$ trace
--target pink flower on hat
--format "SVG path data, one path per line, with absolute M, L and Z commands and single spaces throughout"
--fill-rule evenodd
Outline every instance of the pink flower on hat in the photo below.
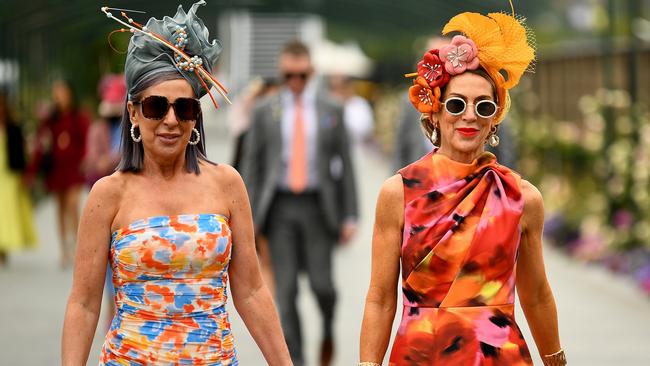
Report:
M 467 70 L 473 70 L 479 68 L 478 49 L 474 42 L 470 39 L 462 35 L 458 35 L 453 37 L 451 44 L 441 47 L 439 53 L 440 60 L 444 62 L 446 71 L 452 75 L 460 74 Z

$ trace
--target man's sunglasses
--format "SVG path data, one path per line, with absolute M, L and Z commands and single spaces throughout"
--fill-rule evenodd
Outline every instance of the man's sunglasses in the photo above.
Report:
M 306 81 L 309 75 L 310 74 L 306 72 L 292 73 L 288 72 L 283 74 L 284 79 L 288 81 L 294 78 L 298 78 L 303 81 Z
M 142 112 L 143 116 L 149 119 L 158 120 L 165 118 L 171 105 L 173 107 L 176 118 L 180 121 L 196 121 L 201 113 L 201 109 L 199 101 L 193 98 L 178 98 L 171 104 L 166 97 L 153 95 L 154 96 L 149 96 L 138 102 L 134 102 L 134 104 L 141 104 Z
M 489 118 L 495 115 L 498 109 L 498 105 L 494 101 L 490 100 L 482 100 L 474 104 L 475 113 L 480 117 L 485 118 Z M 445 110 L 450 114 L 456 116 L 463 114 L 467 108 L 468 104 L 465 100 L 459 97 L 450 97 L 442 104 L 445 106 Z

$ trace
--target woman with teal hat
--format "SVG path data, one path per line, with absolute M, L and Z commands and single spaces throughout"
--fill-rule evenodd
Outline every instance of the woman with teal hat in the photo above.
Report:
M 111 266 L 117 311 L 103 345 L 100 358 L 100 365 L 148 365 L 152 364 L 237 365 L 238 359 L 226 308 L 228 283 L 237 310 L 270 365 L 287 365 L 291 363 L 272 298 L 261 277 L 255 252 L 251 212 L 245 188 L 240 176 L 232 167 L 207 161 L 201 109 L 198 99 L 208 92 L 208 85 L 220 86 L 209 73 L 221 50 L 220 43 L 209 41 L 207 28 L 195 14 L 201 0 L 186 13 L 180 6 L 175 16 L 151 20 L 142 27 L 122 11 L 125 21 L 118 20 L 111 12 L 119 9 L 102 8 L 108 17 L 119 21 L 132 31 L 125 67 L 128 94 L 122 125 L 121 160 L 115 173 L 98 181 L 90 192 L 80 224 L 73 285 L 67 307 L 63 331 L 62 360 L 64 365 L 85 365 L 99 316 L 106 263 Z

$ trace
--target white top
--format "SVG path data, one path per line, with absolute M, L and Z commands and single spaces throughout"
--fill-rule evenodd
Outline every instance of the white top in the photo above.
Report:
M 374 125 L 374 121 L 372 109 L 367 100 L 359 96 L 353 96 L 344 103 L 344 120 L 347 131 L 357 145 L 358 144 L 368 140 L 372 136 Z

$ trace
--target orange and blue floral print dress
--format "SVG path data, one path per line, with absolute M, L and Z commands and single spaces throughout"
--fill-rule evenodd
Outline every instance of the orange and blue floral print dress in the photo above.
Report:
M 404 306 L 402 318 L 390 356 L 390 365 L 478 366 L 505 365 L 509 366 L 532 365 L 530 353 L 514 318 L 515 269 L 520 236 L 520 220 L 523 208 L 520 176 L 498 163 L 491 153 L 484 153 L 471 164 L 456 162 L 434 150 L 418 161 L 400 170 L 404 185 L 405 217 L 401 252 L 403 297 Z
M 228 276 L 227 272 L 231 255 L 232 239 L 227 217 L 216 214 L 197 214 L 193 215 L 159 216 L 135 221 L 127 228 L 118 230 L 112 234 L 110 253 L 110 264 L 113 271 L 113 282 L 116 292 L 115 299 L 117 311 L 105 340 L 100 357 L 100 365 L 237 365 L 238 361 L 226 309 Z

